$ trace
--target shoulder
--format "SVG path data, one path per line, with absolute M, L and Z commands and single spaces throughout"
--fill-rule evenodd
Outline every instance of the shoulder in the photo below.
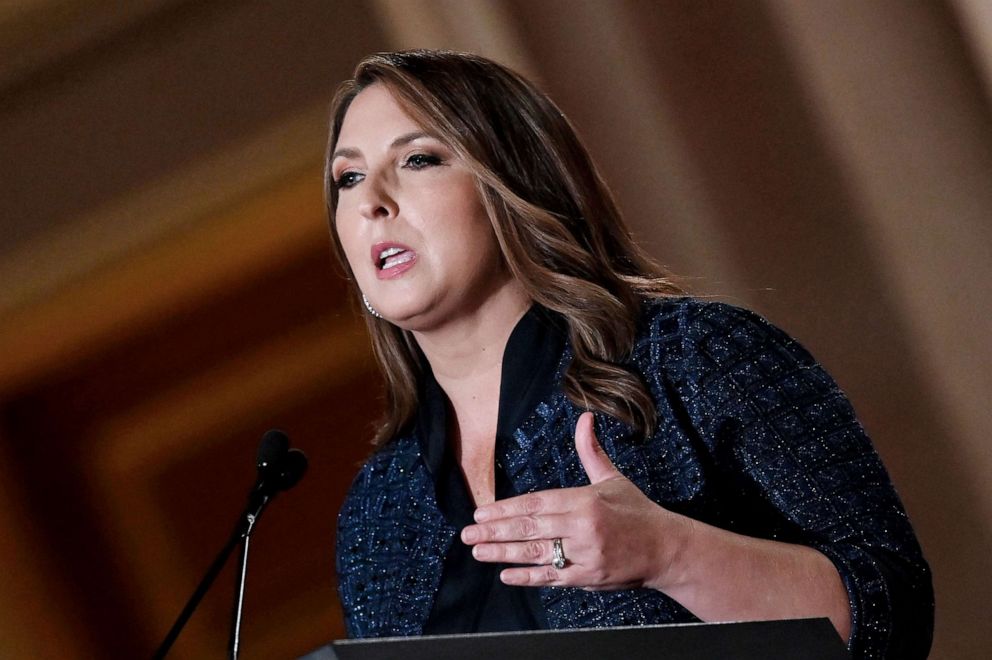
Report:
M 336 565 L 339 595 L 349 636 L 360 637 L 415 634 L 426 615 L 433 595 L 433 582 L 454 532 L 437 509 L 433 494 L 433 483 L 421 456 L 416 435 L 410 434 L 395 438 L 370 456 L 354 479 L 339 513 L 336 535 Z
M 371 512 L 370 504 L 387 494 L 409 486 L 409 482 L 419 461 L 419 446 L 413 433 L 399 436 L 376 450 L 364 463 L 352 482 L 339 513 L 338 530 L 346 529 Z
M 742 369 L 776 371 L 787 364 L 797 368 L 817 367 L 816 361 L 800 343 L 763 317 L 752 311 L 726 303 L 682 297 L 646 301 L 642 308 L 634 354 L 638 362 L 663 362 L 668 369 L 687 370 L 689 374 L 702 377 L 709 373 L 733 374 Z
M 768 426 L 765 422 L 777 427 L 795 421 L 785 411 L 805 410 L 804 416 L 819 427 L 855 424 L 855 415 L 850 403 L 832 378 L 799 342 L 758 314 L 732 305 L 689 298 L 649 301 L 642 311 L 642 324 L 633 359 L 656 397 L 666 397 L 683 410 L 710 447 L 731 428 L 748 428 L 754 430 Z M 746 434 L 730 434 L 742 442 Z M 808 425 L 800 425 L 790 432 L 806 429 Z M 826 424 L 825 416 L 829 416 L 833 423 Z
M 338 513 L 336 536 L 337 569 L 343 586 L 347 581 L 346 576 L 365 571 L 370 558 L 366 547 L 373 537 L 389 536 L 398 529 L 397 522 L 408 513 L 408 500 L 420 497 L 428 477 L 419 474 L 419 453 L 415 437 L 402 436 L 381 447 L 367 459 L 352 482 Z
M 745 345 L 751 340 L 762 338 L 769 342 L 779 344 L 791 351 L 806 352 L 799 344 L 782 330 L 755 312 L 723 302 L 703 300 L 690 297 L 678 297 L 644 301 L 639 324 L 638 342 L 655 342 L 676 339 L 681 343 L 694 343 L 703 347 L 729 338 Z

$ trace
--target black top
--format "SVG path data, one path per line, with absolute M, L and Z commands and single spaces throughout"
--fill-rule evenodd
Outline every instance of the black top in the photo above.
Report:
M 424 627 L 423 634 L 441 634 L 545 629 L 549 627 L 538 589 L 504 585 L 498 577 L 505 565 L 476 561 L 471 554 L 471 548 L 456 538 L 445 558 L 440 586 L 429 618 Z M 551 392 L 565 339 L 566 325 L 561 317 L 535 304 L 520 320 L 509 337 L 503 356 L 495 451 L 495 496 L 497 500 L 517 495 L 506 475 L 501 457 L 514 432 Z M 453 448 L 448 441 L 448 400 L 427 366 L 421 389 L 422 396 L 418 418 L 418 434 L 426 464 L 433 477 L 439 509 L 451 525 L 460 530 L 473 522 L 474 507 L 462 472 L 456 461 Z

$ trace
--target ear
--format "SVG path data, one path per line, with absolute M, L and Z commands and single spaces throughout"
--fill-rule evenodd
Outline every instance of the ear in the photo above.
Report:
M 595 434 L 594 425 L 594 415 L 590 411 L 579 416 L 575 432 L 575 442 L 577 453 L 591 484 L 596 484 L 622 475 L 613 464 L 601 446 Z

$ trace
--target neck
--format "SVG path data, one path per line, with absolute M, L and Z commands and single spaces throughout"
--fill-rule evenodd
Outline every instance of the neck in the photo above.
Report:
M 532 304 L 528 297 L 515 287 L 509 287 L 477 309 L 433 327 L 429 330 L 413 331 L 413 335 L 428 361 L 437 380 L 443 387 L 445 381 L 452 382 L 471 380 L 492 369 L 499 369 L 506 343 L 513 329 Z
M 472 313 L 451 321 L 428 331 L 414 332 L 414 336 L 430 365 L 435 378 L 451 403 L 455 426 L 456 437 L 469 441 L 474 438 L 494 438 L 498 410 L 503 356 L 508 339 L 516 325 L 530 307 L 531 302 L 522 292 L 510 290 Z

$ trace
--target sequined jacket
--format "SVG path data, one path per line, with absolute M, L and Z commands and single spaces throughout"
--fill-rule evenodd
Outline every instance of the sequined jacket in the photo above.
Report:
M 933 595 L 929 569 L 886 472 L 849 403 L 832 379 L 795 340 L 753 313 L 727 305 L 684 298 L 645 304 L 629 366 L 643 375 L 658 409 L 659 428 L 648 440 L 633 440 L 627 426 L 597 413 L 596 434 L 615 465 L 654 501 L 674 511 L 741 534 L 813 546 L 836 565 L 850 598 L 853 628 L 850 646 L 854 658 L 926 657 L 933 626 Z M 426 468 L 415 432 L 410 431 L 388 443 L 371 457 L 357 475 L 339 515 L 337 545 L 339 592 L 350 637 L 418 635 L 431 610 L 445 556 L 457 533 L 438 511 L 431 477 Z M 580 410 L 556 387 L 497 452 L 518 493 L 588 484 L 574 447 L 573 433 Z M 588 592 L 578 588 L 541 588 L 549 624 L 555 628 L 590 627 L 696 621 L 692 614 L 661 592 L 645 589 Z M 572 355 L 566 343 L 556 377 L 559 384 Z

